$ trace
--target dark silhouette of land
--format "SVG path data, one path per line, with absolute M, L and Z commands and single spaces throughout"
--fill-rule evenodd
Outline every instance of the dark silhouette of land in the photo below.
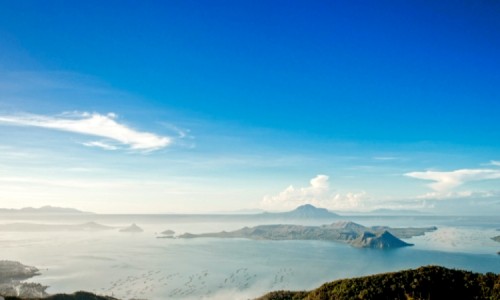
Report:
M 427 266 L 416 269 L 349 279 L 343 279 L 327 283 L 312 291 L 273 291 L 255 300 L 308 300 L 365 299 L 369 300 L 384 299 L 412 299 L 416 300 L 433 299 L 500 299 L 500 275 L 491 273 L 483 274 L 459 270 L 455 270 L 437 266 Z

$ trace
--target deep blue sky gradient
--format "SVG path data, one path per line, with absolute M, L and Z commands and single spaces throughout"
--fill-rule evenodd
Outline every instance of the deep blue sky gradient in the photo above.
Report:
M 219 188 L 232 184 L 242 189 L 227 196 L 223 206 L 245 189 L 253 191 L 240 206 L 251 207 L 250 198 L 280 190 L 289 184 L 304 185 L 317 174 L 328 174 L 340 190 L 366 190 L 380 196 L 394 194 L 404 197 L 421 194 L 428 189 L 423 182 L 403 177 L 404 173 L 413 171 L 488 168 L 491 160 L 500 160 L 500 1 L 111 1 L 0 1 L 0 114 L 26 113 L 52 115 L 70 111 L 106 113 L 113 112 L 120 116 L 120 121 L 140 130 L 162 134 L 172 134 L 166 128 L 174 126 L 189 130 L 190 138 L 185 144 L 139 158 L 126 154 L 92 153 L 77 148 L 82 145 L 66 146 L 60 136 L 41 137 L 45 129 L 1 127 L 3 144 L 19 147 L 46 149 L 53 158 L 62 147 L 71 147 L 64 153 L 71 153 L 103 168 L 109 167 L 128 175 L 149 174 L 149 167 L 157 165 L 166 173 L 155 173 L 155 179 L 168 179 L 175 174 L 221 180 L 210 184 Z M 484 183 L 480 190 L 492 190 L 495 180 Z M 114 159 L 124 160 L 122 167 L 106 164 Z
M 138 1 L 75 2 L 57 1 L 3 1 L 0 19 L 1 34 L 17 47 L 22 47 L 30 58 L 39 62 L 38 68 L 77 72 L 103 78 L 113 86 L 142 96 L 155 105 L 200 113 L 212 118 L 227 119 L 248 125 L 307 132 L 322 138 L 332 137 L 350 140 L 380 140 L 408 142 L 431 140 L 463 144 L 481 144 L 498 146 L 500 142 L 500 125 L 496 120 L 500 107 L 499 95 L 500 71 L 500 4 L 493 1 L 408 2 L 318 1 L 312 3 L 289 1 L 165 1 L 143 3 Z M 4 55 L 2 63 L 13 68 L 31 68 L 11 61 Z

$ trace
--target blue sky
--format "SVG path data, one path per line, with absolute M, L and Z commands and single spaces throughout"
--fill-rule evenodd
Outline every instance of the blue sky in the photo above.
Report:
M 97 1 L 0 1 L 0 207 L 14 207 L 50 205 L 69 206 L 100 212 L 198 212 L 246 209 L 285 210 L 307 202 L 339 211 L 363 211 L 379 208 L 414 209 L 436 213 L 500 213 L 500 122 L 500 71 L 500 4 L 493 1 L 421 1 L 417 3 L 389 1 L 317 1 L 312 3 L 289 1 Z

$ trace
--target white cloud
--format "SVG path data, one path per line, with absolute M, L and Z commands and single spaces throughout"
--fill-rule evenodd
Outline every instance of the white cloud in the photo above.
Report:
M 490 164 L 494 166 L 500 166 L 500 161 L 497 161 L 493 160 L 489 162 L 491 163 Z
M 318 175 L 311 179 L 308 187 L 296 188 L 291 185 L 276 195 L 272 196 L 268 195 L 264 196 L 260 204 L 263 209 L 270 210 L 290 210 L 304 204 L 311 204 L 315 206 L 331 209 L 340 210 L 358 209 L 364 207 L 367 196 L 365 192 L 355 193 L 350 192 L 346 194 L 332 193 L 329 186 L 329 177 L 325 175 Z
M 116 121 L 117 115 L 113 113 L 105 115 L 94 113 L 82 113 L 64 117 L 50 117 L 37 115 L 7 116 L 0 116 L 0 123 L 19 126 L 30 126 L 71 132 L 105 138 L 128 146 L 134 150 L 151 151 L 163 148 L 171 144 L 171 137 L 161 136 L 151 133 L 138 131 L 131 128 Z M 109 150 L 116 150 L 112 147 L 118 148 L 107 143 L 99 142 L 88 142 L 86 146 L 100 147 Z
M 427 186 L 440 193 L 444 193 L 465 183 L 473 181 L 478 181 L 490 179 L 500 179 L 500 170 L 484 169 L 461 169 L 447 172 L 430 171 L 405 173 L 405 176 L 424 180 L 435 181 Z

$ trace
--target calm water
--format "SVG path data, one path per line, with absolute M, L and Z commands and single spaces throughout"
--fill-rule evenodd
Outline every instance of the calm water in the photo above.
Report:
M 96 232 L 45 232 L 41 233 L 15 232 L 0 232 L 0 259 L 16 260 L 40 268 L 43 274 L 32 280 L 50 286 L 49 293 L 88 290 L 121 298 L 162 299 L 170 298 L 187 299 L 248 299 L 272 290 L 283 289 L 311 289 L 326 281 L 347 277 L 399 270 L 432 264 L 483 272 L 500 272 L 500 256 L 496 254 L 500 245 L 489 238 L 500 234 L 500 218 L 442 217 L 354 217 L 346 218 L 364 225 L 417 226 L 438 225 L 438 231 L 407 240 L 416 246 L 386 251 L 367 249 L 357 249 L 341 243 L 318 241 L 256 241 L 241 239 L 156 239 L 157 233 L 170 228 L 178 233 L 191 232 L 195 233 L 237 229 L 246 226 L 271 222 L 252 221 L 243 217 L 119 216 L 94 215 L 51 218 L 8 216 L 2 217 L 0 223 L 11 223 L 17 221 L 29 221 L 35 223 L 55 223 L 74 224 L 93 221 L 108 225 L 127 226 L 134 222 L 146 230 L 142 233 L 121 233 L 116 230 Z M 324 224 L 325 221 L 310 221 L 309 224 Z

